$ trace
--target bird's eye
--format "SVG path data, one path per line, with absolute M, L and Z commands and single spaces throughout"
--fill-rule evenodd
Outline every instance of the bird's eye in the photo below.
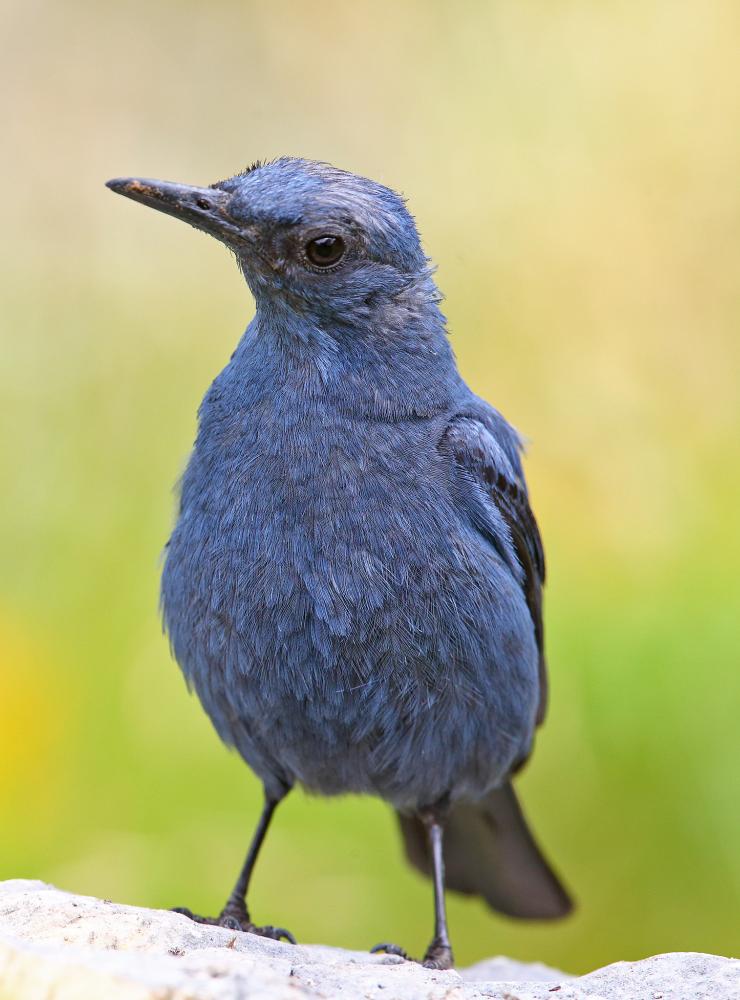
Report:
M 309 241 L 305 248 L 307 257 L 311 264 L 320 268 L 329 268 L 337 265 L 344 255 L 346 249 L 344 241 L 341 237 L 327 234 Z

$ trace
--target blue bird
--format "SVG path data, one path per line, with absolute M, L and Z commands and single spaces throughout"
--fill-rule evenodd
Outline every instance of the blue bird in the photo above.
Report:
M 454 964 L 445 911 L 445 887 L 483 897 L 494 909 L 519 918 L 556 918 L 570 911 L 570 900 L 530 834 L 510 781 L 531 753 L 535 729 L 544 717 L 547 689 L 542 626 L 543 551 L 522 471 L 520 437 L 499 412 L 471 392 L 457 371 L 430 266 L 404 201 L 387 187 L 324 163 L 282 157 L 205 188 L 134 178 L 110 180 L 111 190 L 178 218 L 217 238 L 233 252 L 256 302 L 256 315 L 200 406 L 197 439 L 182 482 L 178 521 L 167 547 L 162 584 L 163 615 L 175 657 L 223 741 L 238 752 L 264 783 L 265 805 L 237 883 L 219 918 L 192 918 L 292 941 L 289 931 L 253 924 L 245 902 L 253 868 L 276 806 L 295 784 L 322 795 L 353 793 L 377 795 L 396 809 L 408 859 L 434 883 L 434 935 L 422 961 L 433 969 Z M 406 956 L 402 948 L 387 942 L 375 949 Z

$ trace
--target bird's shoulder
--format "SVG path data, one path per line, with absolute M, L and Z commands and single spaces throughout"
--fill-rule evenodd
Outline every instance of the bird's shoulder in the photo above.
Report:
M 445 441 L 468 465 L 497 465 L 500 472 L 519 485 L 526 493 L 526 484 L 522 464 L 523 438 L 498 410 L 481 398 L 469 393 L 458 404 L 448 416 L 444 436 Z

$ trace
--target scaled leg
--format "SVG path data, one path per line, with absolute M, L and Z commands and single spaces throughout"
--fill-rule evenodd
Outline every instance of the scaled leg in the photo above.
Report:
M 432 810 L 421 814 L 427 831 L 433 870 L 435 919 L 434 924 L 434 936 L 425 954 L 423 962 L 425 967 L 437 969 L 451 969 L 454 964 L 454 958 L 449 938 L 446 913 L 445 892 L 445 877 L 443 851 L 443 823 L 439 815 Z
M 422 821 L 426 830 L 431 861 L 434 890 L 434 936 L 421 962 L 427 968 L 445 970 L 453 967 L 454 959 L 448 932 L 445 901 L 445 880 L 443 850 L 444 817 L 447 809 L 447 803 L 445 800 L 436 807 L 420 810 L 419 817 Z M 384 943 L 373 947 L 372 952 L 383 952 L 394 955 L 413 961 L 402 947 L 391 943 Z
M 175 912 L 182 913 L 197 922 L 211 924 L 252 933 L 278 940 L 284 938 L 292 943 L 296 943 L 292 934 L 284 928 L 269 925 L 257 926 L 251 920 L 246 901 L 247 893 L 255 865 L 276 807 L 288 792 L 287 787 L 281 796 L 276 797 L 266 794 L 262 812 L 237 881 L 223 909 L 218 917 L 204 917 L 196 915 L 186 908 L 175 908 Z

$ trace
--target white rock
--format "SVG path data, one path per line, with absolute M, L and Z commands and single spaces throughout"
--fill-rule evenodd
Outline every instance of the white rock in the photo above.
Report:
M 391 956 L 378 956 L 315 945 L 295 946 L 195 923 L 178 914 L 121 905 L 63 892 L 40 882 L 18 880 L 0 883 L 0 1000 L 269 1000 L 297 1000 L 340 997 L 382 1000 L 556 1000 L 736 1000 L 740 995 L 740 961 L 694 953 L 663 955 L 633 963 L 618 963 L 576 980 L 539 964 L 528 965 L 497 957 L 459 972 L 433 972 Z

